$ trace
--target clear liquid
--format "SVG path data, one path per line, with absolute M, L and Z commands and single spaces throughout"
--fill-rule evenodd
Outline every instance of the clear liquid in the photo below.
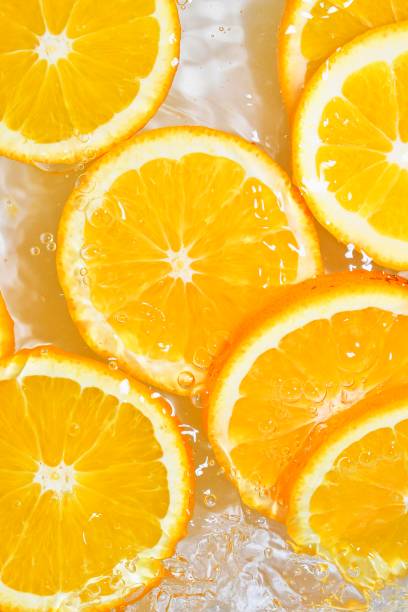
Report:
M 355 588 L 345 583 L 334 568 L 321 559 L 295 554 L 287 543 L 283 526 L 271 522 L 241 506 L 238 495 L 222 474 L 202 431 L 200 408 L 186 400 L 170 399 L 184 425 L 180 429 L 194 448 L 196 473 L 196 506 L 188 537 L 180 543 L 176 557 L 166 563 L 172 575 L 142 601 L 129 608 L 139 611 L 237 611 L 365 609 L 364 600 Z M 200 124 L 236 133 L 259 144 L 290 172 L 290 152 L 287 122 L 279 91 L 276 63 L 277 29 L 283 6 L 283 0 L 178 0 L 183 28 L 182 61 L 174 86 L 166 102 L 148 128 L 166 125 Z M 70 319 L 55 271 L 55 238 L 61 210 L 82 169 L 52 171 L 0 159 L 0 247 L 1 285 L 16 326 L 17 348 L 51 343 L 73 352 L 91 355 Z M 338 243 L 322 229 L 321 241 L 327 271 L 373 267 L 369 259 Z M 408 585 L 400 583 L 373 597 L 370 610 L 403 610 Z

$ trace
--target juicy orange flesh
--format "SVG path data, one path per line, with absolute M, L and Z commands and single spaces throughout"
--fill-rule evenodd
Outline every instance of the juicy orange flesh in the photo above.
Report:
M 360 0 L 318 0 L 310 10 L 304 9 L 309 15 L 301 35 L 301 53 L 307 61 L 307 79 L 311 76 L 331 54 L 351 40 L 369 29 L 401 20 L 408 19 L 408 7 L 405 0 Z
M 246 177 L 242 167 L 231 160 L 197 153 L 185 156 L 179 161 L 160 159 L 147 163 L 138 170 L 130 171 L 117 179 L 108 193 L 103 206 L 88 214 L 85 230 L 85 264 L 93 304 L 104 315 L 128 348 L 160 361 L 162 369 L 169 363 L 181 360 L 205 369 L 238 323 L 250 312 L 265 305 L 277 285 L 296 280 L 299 255 L 299 247 L 288 225 L 282 204 L 268 187 L 258 180 Z
M 140 80 L 150 74 L 157 56 L 160 34 L 158 23 L 154 16 L 155 0 L 119 0 L 112 11 L 112 3 L 106 0 L 98 3 L 97 9 L 91 0 L 61 0 L 57 2 L 34 0 L 19 2 L 15 0 L 3 0 L 0 9 L 1 26 L 0 55 L 0 119 L 10 128 L 39 143 L 49 143 L 88 133 L 107 122 L 117 113 L 127 108 L 134 99 L 140 87 Z M 37 49 L 50 36 L 67 36 L 70 46 L 64 56 L 52 61 L 40 58 Z M 59 43 L 50 38 L 47 48 L 51 58 Z
M 154 546 L 161 536 L 160 519 L 165 516 L 169 505 L 167 473 L 161 461 L 162 450 L 155 438 L 150 421 L 132 405 L 123 403 L 93 387 L 83 389 L 72 380 L 34 376 L 25 378 L 20 383 L 13 380 L 0 383 L 1 410 L 0 417 L 0 531 L 2 544 L 0 552 L 0 578 L 4 584 L 18 591 L 44 595 L 81 590 L 90 578 L 111 576 L 113 567 L 121 561 L 134 559 L 141 550 Z M 56 473 L 50 476 L 51 489 L 36 481 L 40 465 L 57 468 L 62 463 L 74 469 L 74 485 L 60 494 L 51 486 L 59 481 Z
M 324 144 L 318 151 L 316 162 L 319 175 L 344 209 L 357 213 L 364 218 L 379 232 L 400 240 L 408 240 L 408 228 L 405 211 L 401 203 L 408 198 L 408 172 L 405 157 L 408 153 L 408 61 L 408 53 L 399 57 L 392 66 L 385 62 L 373 63 L 351 75 L 344 83 L 343 96 L 333 98 L 326 107 L 320 121 L 319 135 Z
M 408 317 L 398 316 L 376 308 L 338 313 L 330 319 L 316 320 L 285 336 L 276 349 L 268 350 L 257 359 L 240 385 L 240 398 L 235 405 L 229 426 L 229 440 L 233 448 L 231 455 L 234 464 L 240 475 L 272 493 L 293 457 L 299 458 L 307 452 L 308 436 L 318 427 L 322 427 L 329 417 L 348 408 L 373 388 L 404 375 L 408 362 L 405 339 L 408 333 Z
M 379 556 L 391 567 L 408 558 L 408 419 L 400 423 L 393 429 L 385 427 L 374 431 L 351 445 L 338 456 L 332 468 L 325 476 L 323 481 L 313 494 L 310 505 L 310 524 L 313 531 L 319 535 L 321 547 L 332 553 L 346 571 L 355 566 L 363 570 L 359 579 L 369 583 L 380 577 L 375 560 Z

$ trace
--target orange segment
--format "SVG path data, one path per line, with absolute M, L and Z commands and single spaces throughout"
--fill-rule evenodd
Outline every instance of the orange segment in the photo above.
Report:
M 355 407 L 341 427 L 332 433 L 325 442 L 320 444 L 305 465 L 293 489 L 288 520 L 289 533 L 297 545 L 327 556 L 335 561 L 347 579 L 364 588 L 378 588 L 393 577 L 407 575 L 408 567 L 407 511 L 408 505 L 408 472 L 406 459 L 408 451 L 408 387 L 397 387 L 363 401 Z
M 378 274 L 344 273 L 305 282 L 284 292 L 233 346 L 224 360 L 214 370 L 208 413 L 208 433 L 218 459 L 238 488 L 245 503 L 274 518 L 282 519 L 285 515 L 288 496 L 294 476 L 307 457 L 314 439 L 326 434 L 331 417 L 347 412 L 353 405 L 374 390 L 406 379 L 407 360 L 406 345 L 408 337 L 408 289 L 406 283 Z
M 72 606 L 77 610 L 118 605 L 120 601 L 143 593 L 161 578 L 161 559 L 172 554 L 176 542 L 183 535 L 189 516 L 191 481 L 189 459 L 176 423 L 168 416 L 165 404 L 156 399 L 142 386 L 94 362 L 68 355 L 48 347 L 22 352 L 0 363 L 0 395 L 3 408 L 0 417 L 0 531 L 2 535 L 0 597 L 1 610 L 22 610 L 53 609 Z
M 405 0 L 378 0 L 374 3 L 370 0 L 313 0 L 288 0 L 280 30 L 279 59 L 281 86 L 288 109 L 293 113 L 306 83 L 329 56 L 341 47 L 366 31 L 384 25 L 408 19 L 408 8 Z
M 14 324 L 7 310 L 7 307 L 0 292 L 0 357 L 6 356 L 10 354 L 14 351 Z
M 86 341 L 100 354 L 118 358 L 122 367 L 151 383 L 173 392 L 187 394 L 204 379 L 214 355 L 219 352 L 247 315 L 257 310 L 274 298 L 277 287 L 317 274 L 321 265 L 315 233 L 298 197 L 282 170 L 257 148 L 238 138 L 202 128 L 175 128 L 155 131 L 133 140 L 107 157 L 89 171 L 86 181 L 73 194 L 66 207 L 59 230 L 58 268 L 61 283 L 67 297 L 72 315 Z
M 408 268 L 408 228 L 406 203 L 408 196 L 408 165 L 407 98 L 408 55 L 406 51 L 407 23 L 389 26 L 365 35 L 346 46 L 322 68 L 308 86 L 302 99 L 294 126 L 294 173 L 296 183 L 301 187 L 310 208 L 319 221 L 342 242 L 354 244 L 381 265 L 400 270 Z
M 180 31 L 176 7 L 173 0 L 120 0 L 112 13 L 112 3 L 104 0 L 95 8 L 95 3 L 89 0 L 61 0 L 56 3 L 49 0 L 31 0 L 27 3 L 5 0 L 0 10 L 0 89 L 3 93 L 0 109 L 0 153 L 28 162 L 71 163 L 81 159 L 90 159 L 109 149 L 111 145 L 141 128 L 154 114 L 168 92 L 178 61 Z

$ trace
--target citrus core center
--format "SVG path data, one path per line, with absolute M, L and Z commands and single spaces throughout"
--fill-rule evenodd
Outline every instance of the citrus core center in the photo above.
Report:
M 399 165 L 403 169 L 408 170 L 408 143 L 402 142 L 400 139 L 394 142 L 393 150 L 389 153 L 388 158 L 389 162 Z
M 41 487 L 41 493 L 43 494 L 47 491 L 51 491 L 59 496 L 73 491 L 75 482 L 75 471 L 72 465 L 67 465 L 62 461 L 59 465 L 51 467 L 41 462 L 39 462 L 37 471 L 34 478 L 34 482 L 38 483 Z
M 39 43 L 36 51 L 40 59 L 45 59 L 50 64 L 56 64 L 59 60 L 67 57 L 71 51 L 72 48 L 70 39 L 63 33 L 56 35 L 47 32 L 39 38 Z
M 185 283 L 192 282 L 194 271 L 191 267 L 191 264 L 195 261 L 189 257 L 187 248 L 183 247 L 178 251 L 174 251 L 170 248 L 166 253 L 167 256 L 165 260 L 169 263 L 172 269 L 169 276 L 175 279 L 181 279 Z

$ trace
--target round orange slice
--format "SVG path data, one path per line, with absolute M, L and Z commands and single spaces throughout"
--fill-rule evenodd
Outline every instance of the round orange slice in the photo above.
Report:
M 107 155 L 89 170 L 85 179 L 68 201 L 60 223 L 57 261 L 60 281 L 66 296 L 71 314 L 86 342 L 100 355 L 117 358 L 121 367 L 149 383 L 178 394 L 189 394 L 205 377 L 212 360 L 248 314 L 262 307 L 274 298 L 277 287 L 313 276 L 321 269 L 320 253 L 314 227 L 298 194 L 283 171 L 261 150 L 239 138 L 203 128 L 181 127 L 154 131 L 141 135 Z
M 89 160 L 108 150 L 113 144 L 137 131 L 152 117 L 168 93 L 178 62 L 179 53 L 180 29 L 175 0 L 121 0 L 117 2 L 85 0 L 29 0 L 21 2 L 2 0 L 0 10 L 0 154 L 27 162 L 70 163 Z
M 161 560 L 173 554 L 176 542 L 184 535 L 190 514 L 191 488 L 190 461 L 176 422 L 170 415 L 168 406 L 143 386 L 102 364 L 64 353 L 49 346 L 21 352 L 0 362 L 0 399 L 1 403 L 0 452 L 0 520 L 1 548 L 0 607 L 3 612 L 19 610 L 109 610 L 138 598 L 159 581 L 163 574 Z
M 273 518 L 283 519 L 286 513 L 288 497 L 295 475 L 307 458 L 313 438 L 325 434 L 329 418 L 340 414 L 375 389 L 407 376 L 408 354 L 406 349 L 408 338 L 408 284 L 402 280 L 377 274 L 347 272 L 308 281 L 282 291 L 281 297 L 253 322 L 248 324 L 227 355 L 214 370 L 209 402 L 208 419 L 209 438 L 218 460 L 237 487 L 245 503 Z
M 408 51 L 407 47 L 408 23 L 404 22 L 370 32 L 355 40 L 332 57 L 310 82 L 301 101 L 294 125 L 294 176 L 316 218 L 342 242 L 354 244 L 381 265 L 399 270 L 408 269 Z
M 310 552 L 318 552 L 335 561 L 347 579 L 361 587 L 370 589 L 383 587 L 390 579 L 408 574 L 408 401 L 408 387 L 393 389 L 364 401 L 351 412 L 350 417 L 315 450 L 302 471 L 292 491 L 288 521 L 289 533 L 297 547 L 306 549 Z
M 405 0 L 334 0 L 287 0 L 286 7 L 280 30 L 279 47 L 279 63 L 282 92 L 288 109 L 294 111 L 305 84 L 330 55 L 357 36 L 371 29 L 391 23 L 408 19 L 408 6 Z
M 14 351 L 14 324 L 8 312 L 8 311 L 4 300 L 0 292 L 0 358 L 6 356 L 10 354 Z

